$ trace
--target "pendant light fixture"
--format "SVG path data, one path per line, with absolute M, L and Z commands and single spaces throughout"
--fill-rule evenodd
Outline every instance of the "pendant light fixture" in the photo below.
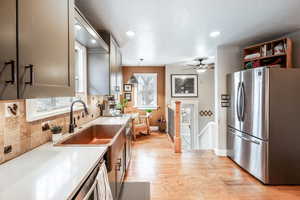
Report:
M 138 84 L 138 80 L 137 79 L 134 75 L 133 73 L 129 79 L 128 83 L 131 84 Z

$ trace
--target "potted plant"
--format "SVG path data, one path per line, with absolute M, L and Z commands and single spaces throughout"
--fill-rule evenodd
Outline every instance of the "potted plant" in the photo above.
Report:
M 52 141 L 55 142 L 56 142 L 61 138 L 62 134 L 61 132 L 62 132 L 63 127 L 58 125 L 55 125 L 51 127 L 50 130 L 52 134 Z
M 118 103 L 117 108 L 121 110 L 122 113 L 124 113 L 124 109 L 127 107 L 128 101 L 127 99 L 123 98 L 122 100 L 121 98 L 119 105 Z
M 146 113 L 147 117 L 149 117 L 153 111 L 152 109 L 146 109 Z

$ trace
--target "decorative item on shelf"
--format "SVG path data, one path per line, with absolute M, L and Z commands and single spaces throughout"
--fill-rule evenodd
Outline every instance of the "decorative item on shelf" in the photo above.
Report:
M 274 40 L 254 45 L 244 48 L 243 52 L 244 56 L 243 55 L 244 59 L 243 61 L 245 70 L 246 69 L 248 69 L 256 67 L 267 66 L 278 64 L 279 65 L 283 68 L 291 68 L 293 67 L 292 60 L 292 54 L 293 56 L 292 47 L 292 40 L 289 38 L 281 38 Z
M 131 100 L 132 102 L 132 93 L 124 93 L 124 99 L 125 99 L 130 102 Z
M 250 54 L 245 56 L 244 59 L 247 60 L 261 57 L 261 54 L 257 52 L 257 53 Z
M 171 96 L 176 98 L 181 98 L 198 97 L 198 75 L 196 74 L 171 74 Z
M 123 86 L 124 92 L 132 92 L 132 84 L 124 84 Z
M 59 141 L 61 139 L 62 135 L 62 131 L 63 127 L 61 126 L 55 125 L 51 127 L 50 130 L 52 134 L 52 142 L 55 143 Z
M 285 52 L 284 46 L 283 42 L 281 42 L 275 46 L 274 49 L 274 55 L 284 54 Z
M 267 56 L 267 45 L 266 44 L 262 46 L 261 49 L 261 54 L 263 57 Z

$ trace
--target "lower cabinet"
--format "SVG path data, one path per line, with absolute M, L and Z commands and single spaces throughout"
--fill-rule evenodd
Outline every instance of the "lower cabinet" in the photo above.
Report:
M 108 171 L 108 176 L 110 184 L 112 194 L 114 198 L 114 200 L 118 200 L 119 197 L 122 191 L 122 187 L 131 155 L 131 137 L 128 137 L 128 133 L 132 133 L 130 128 L 130 132 L 126 131 L 129 129 L 125 128 L 115 141 L 109 148 L 107 154 L 106 159 Z M 130 149 L 128 148 L 130 143 Z
M 117 160 L 116 173 L 116 192 L 117 192 L 116 196 L 117 198 L 115 199 L 118 199 L 121 193 L 122 189 L 122 185 L 124 180 L 126 169 L 125 155 L 126 153 L 125 148 L 125 144 L 124 144 L 121 151 L 120 152 Z

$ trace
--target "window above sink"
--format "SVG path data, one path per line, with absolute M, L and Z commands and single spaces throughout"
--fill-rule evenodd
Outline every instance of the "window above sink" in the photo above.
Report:
M 57 115 L 63 114 L 69 112 L 71 103 L 75 100 L 80 99 L 87 102 L 87 48 L 76 41 L 75 44 L 75 85 L 76 97 L 52 97 L 48 98 L 28 99 L 26 101 L 26 120 L 30 122 L 46 118 Z M 78 110 L 83 109 L 82 105 L 76 105 L 73 110 Z

